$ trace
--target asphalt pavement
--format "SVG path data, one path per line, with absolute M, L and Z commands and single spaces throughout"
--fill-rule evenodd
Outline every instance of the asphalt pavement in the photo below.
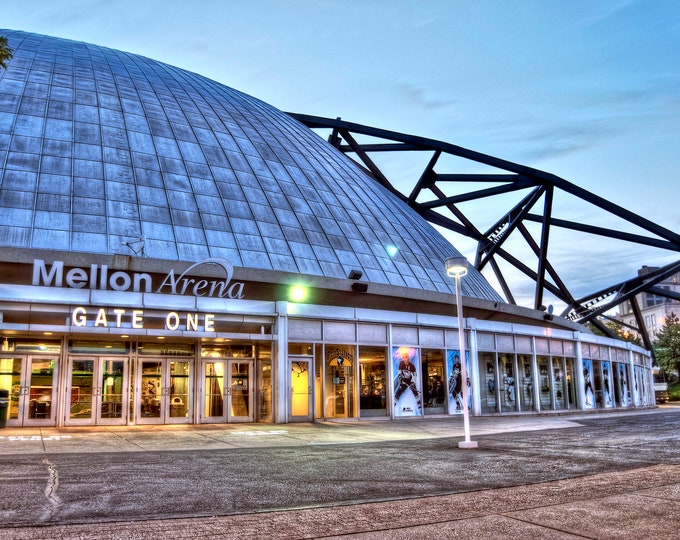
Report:
M 53 538 L 445 538 L 463 536 L 470 538 L 679 538 L 680 522 L 680 406 L 664 405 L 654 410 L 566 415 L 471 417 L 472 439 L 478 442 L 478 449 L 458 449 L 463 436 L 462 418 L 450 417 L 385 421 L 321 422 L 302 424 L 246 424 L 183 426 L 31 428 L 0 428 L 0 538 L 22 539 Z

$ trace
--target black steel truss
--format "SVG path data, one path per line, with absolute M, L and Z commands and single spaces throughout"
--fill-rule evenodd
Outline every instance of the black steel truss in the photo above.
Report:
M 544 293 L 549 293 L 568 307 L 560 315 L 580 323 L 590 322 L 612 337 L 618 336 L 602 322 L 610 318 L 605 313 L 629 300 L 636 319 L 637 329 L 647 349 L 653 349 L 635 296 L 643 291 L 678 300 L 680 296 L 654 286 L 680 270 L 680 259 L 642 276 L 637 276 L 580 298 L 574 297 L 547 256 L 552 229 L 562 229 L 680 253 L 680 235 L 557 176 L 549 173 L 441 141 L 381 129 L 344 121 L 294 113 L 288 113 L 311 129 L 330 130 L 328 141 L 432 224 L 475 240 L 478 244 L 474 266 L 481 271 L 488 267 L 494 274 L 508 302 L 517 303 L 500 263 L 522 273 L 535 283 L 533 308 L 544 309 Z M 571 195 L 642 230 L 640 234 L 553 217 L 554 196 L 561 192 Z M 432 155 L 418 178 L 407 179 L 407 185 L 412 187 L 408 193 L 399 189 L 376 163 L 378 154 L 424 152 Z M 492 226 L 481 230 L 461 208 L 462 203 L 490 198 L 505 194 L 524 194 L 518 202 L 508 208 L 487 204 L 484 213 L 494 212 L 499 216 Z M 450 156 L 493 169 L 490 173 L 462 173 L 448 170 L 441 157 Z M 533 266 L 510 252 L 508 238 L 522 238 L 535 257 Z M 539 224 L 539 233 L 532 234 L 529 226 Z M 475 189 L 463 189 L 467 186 L 475 185 Z M 487 183 L 489 187 L 476 188 Z

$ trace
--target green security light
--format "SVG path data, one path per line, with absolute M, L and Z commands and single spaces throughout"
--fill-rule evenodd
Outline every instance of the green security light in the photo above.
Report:
M 305 286 L 299 285 L 295 285 L 290 289 L 289 296 L 291 301 L 296 302 L 303 302 L 307 297 L 308 290 Z

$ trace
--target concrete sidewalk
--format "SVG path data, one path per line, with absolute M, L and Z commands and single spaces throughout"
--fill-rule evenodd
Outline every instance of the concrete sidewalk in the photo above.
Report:
M 239 513 L 187 516 L 178 509 L 176 519 L 113 517 L 80 523 L 56 523 L 0 529 L 0 538 L 24 539 L 51 538 L 283 538 L 445 538 L 462 536 L 472 538 L 676 538 L 680 529 L 680 407 L 665 406 L 655 410 L 613 414 L 589 414 L 566 416 L 525 416 L 472 418 L 472 434 L 481 443 L 478 450 L 458 450 L 454 443 L 462 438 L 462 419 L 440 418 L 414 420 L 272 425 L 183 426 L 23 429 L 0 429 L 0 451 L 7 466 L 13 462 L 12 456 L 57 461 L 100 455 L 158 453 L 162 461 L 169 455 L 201 455 L 212 452 L 226 457 L 252 451 L 254 461 L 260 453 L 265 460 L 292 449 L 315 449 L 315 456 L 345 448 L 354 449 L 390 447 L 393 454 L 398 448 L 402 460 L 429 451 L 447 454 L 461 466 L 474 467 L 477 482 L 456 484 L 458 492 L 429 496 L 415 495 L 375 497 L 367 501 L 357 492 L 355 504 L 345 499 L 331 499 L 307 507 L 285 504 L 275 508 Z M 538 469 L 509 485 L 498 464 L 533 461 Z M 0 495 L 1 508 L 17 503 L 5 493 Z M 295 481 L 296 473 L 284 478 L 273 468 L 277 481 Z M 380 476 L 383 459 L 378 452 L 374 467 Z M 558 471 L 549 471 L 557 462 L 567 465 Z M 517 471 L 527 471 L 526 465 L 519 465 Z
M 552 482 L 450 495 L 374 503 L 235 515 L 157 520 L 24 528 L 0 533 L 1 537 L 22 540 L 69 538 L 90 539 L 206 538 L 271 539 L 314 538 L 419 539 L 463 538 L 476 539 L 566 539 L 571 538 L 676 540 L 680 529 L 680 480 L 680 466 L 661 465 L 618 473 L 607 473 Z
M 236 424 L 116 426 L 48 428 L 40 427 L 10 428 L 0 429 L 0 454 L 123 452 L 175 451 L 343 444 L 376 443 L 388 441 L 412 441 L 441 438 L 464 437 L 462 417 L 437 417 L 399 420 L 373 420 L 278 424 Z M 473 418 L 471 431 L 474 436 L 578 427 L 578 417 L 562 416 L 506 416 Z

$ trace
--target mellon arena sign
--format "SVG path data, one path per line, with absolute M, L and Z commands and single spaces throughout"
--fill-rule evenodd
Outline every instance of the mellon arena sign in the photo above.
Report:
M 66 268 L 64 261 L 55 261 L 49 264 L 40 259 L 34 260 L 32 279 L 32 285 L 38 286 L 96 290 L 108 290 L 126 292 L 136 292 L 236 299 L 244 299 L 244 282 L 233 282 L 233 265 L 224 258 L 209 258 L 194 264 L 181 273 L 177 273 L 172 268 L 163 276 L 153 276 L 149 273 L 118 270 L 111 271 L 107 265 L 92 264 L 87 268 Z M 198 267 L 209 264 L 215 265 L 224 271 L 224 279 L 213 279 L 191 276 L 190 272 Z

